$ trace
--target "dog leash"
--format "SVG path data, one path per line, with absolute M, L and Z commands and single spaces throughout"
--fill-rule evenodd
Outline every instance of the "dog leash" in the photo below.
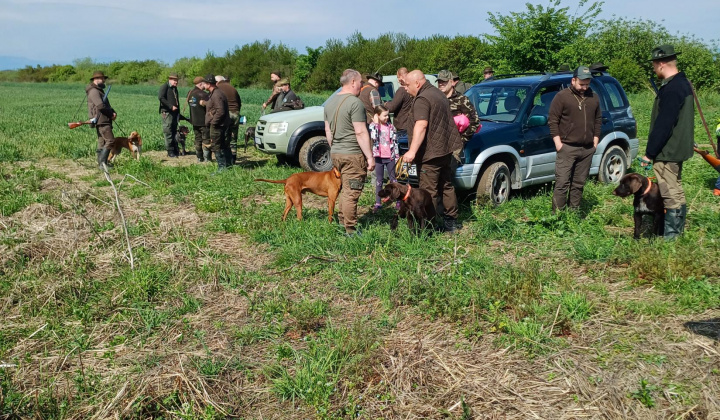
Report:
M 124 131 L 118 124 L 116 120 L 112 122 L 118 129 L 124 137 L 128 137 L 126 133 Z
M 647 176 L 653 168 L 653 162 L 649 160 L 646 160 L 638 156 L 637 160 L 638 162 L 647 164 L 644 166 L 640 165 L 645 171 L 645 175 L 651 183 L 657 178 L 654 176 Z
M 409 164 L 404 163 L 402 159 L 402 156 L 400 156 L 397 161 L 395 166 L 396 178 L 399 181 L 404 181 L 408 179 L 409 178 L 409 174 L 408 169 Z

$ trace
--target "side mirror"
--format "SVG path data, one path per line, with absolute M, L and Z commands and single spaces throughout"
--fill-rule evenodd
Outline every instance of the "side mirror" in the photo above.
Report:
M 535 127 L 547 125 L 548 119 L 546 116 L 541 115 L 534 115 L 530 116 L 527 122 L 527 126 L 530 127 Z

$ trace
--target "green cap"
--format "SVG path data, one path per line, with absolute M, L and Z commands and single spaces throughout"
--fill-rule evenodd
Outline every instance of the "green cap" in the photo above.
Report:
M 573 73 L 573 77 L 578 79 L 581 80 L 590 79 L 593 77 L 589 68 L 585 66 L 578 66 Z
M 680 54 L 679 52 L 675 52 L 673 45 L 662 45 L 657 47 L 652 50 L 650 62 L 651 61 L 659 60 L 668 58 L 673 57 Z
M 454 75 L 448 70 L 442 70 L 438 72 L 437 78 L 438 80 L 447 82 L 454 79 Z
M 278 84 L 278 86 L 288 85 L 290 84 L 288 79 L 286 78 L 282 78 L 277 82 Z

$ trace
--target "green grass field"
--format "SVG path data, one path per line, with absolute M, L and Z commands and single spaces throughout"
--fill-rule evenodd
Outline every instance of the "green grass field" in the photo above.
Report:
M 386 419 L 403 418 L 718 418 L 720 414 L 720 202 L 711 192 L 718 173 L 696 156 L 686 164 L 683 180 L 690 211 L 685 236 L 674 242 L 632 239 L 632 202 L 612 196 L 612 186 L 588 182 L 580 213 L 550 214 L 551 184 L 521 192 L 501 207 L 477 207 L 470 196 L 460 196 L 463 228 L 458 235 L 412 235 L 404 224 L 390 232 L 391 209 L 370 213 L 374 193 L 368 186 L 361 199 L 363 236 L 346 239 L 340 226 L 328 224 L 324 199 L 306 194 L 304 220 L 280 222 L 284 202 L 281 185 L 252 182 L 254 178 L 284 178 L 301 169 L 281 165 L 253 149 L 239 154 L 240 167 L 213 177 L 214 165 L 194 163 L 195 158 L 165 159 L 155 86 L 118 86 L 110 92 L 121 130 L 141 132 L 146 153 L 139 162 L 121 153 L 112 172 L 127 226 L 115 210 L 115 194 L 94 163 L 95 135 L 87 126 L 69 131 L 66 122 L 85 119 L 82 85 L 0 84 L 7 99 L 0 110 L 0 418 L 148 418 L 185 419 L 260 418 Z M 647 135 L 652 96 L 648 93 L 630 97 L 642 139 Z M 269 91 L 242 91 L 243 112 L 253 124 Z M 720 95 L 700 96 L 713 129 L 720 111 Z M 324 96 L 299 93 L 308 106 L 323 102 Z M 697 142 L 708 143 L 697 118 Z M 135 269 L 131 267 L 124 227 L 128 233 Z

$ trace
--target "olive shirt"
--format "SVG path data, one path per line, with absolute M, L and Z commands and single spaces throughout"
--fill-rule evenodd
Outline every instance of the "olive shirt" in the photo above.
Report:
M 362 101 L 352 94 L 338 94 L 331 97 L 324 106 L 324 120 L 328 122 L 333 136 L 331 150 L 331 154 L 364 154 L 358 143 L 353 122 L 366 122 L 366 113 Z

